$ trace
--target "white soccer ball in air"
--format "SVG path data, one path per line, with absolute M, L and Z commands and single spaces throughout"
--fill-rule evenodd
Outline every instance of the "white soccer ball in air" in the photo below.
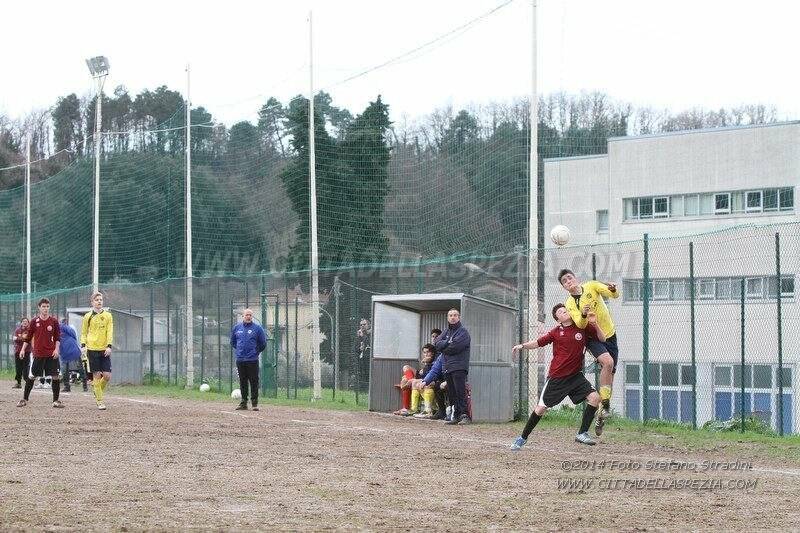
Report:
M 200 391 L 203 392 L 209 392 L 210 390 L 210 385 L 207 383 L 202 383 L 199 388 Z
M 241 393 L 240 389 L 233 389 L 231 393 L 231 398 L 233 399 L 240 400 L 241 398 Z
M 550 234 L 551 240 L 558 246 L 562 246 L 568 243 L 570 239 L 570 232 L 569 228 L 563 225 L 558 225 L 553 227 Z

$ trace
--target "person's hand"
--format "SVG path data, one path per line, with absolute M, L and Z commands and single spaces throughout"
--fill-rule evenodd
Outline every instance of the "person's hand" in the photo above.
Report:
M 107 347 L 104 352 L 104 356 L 108 357 L 110 356 L 112 351 L 110 347 Z
M 24 354 L 23 351 L 20 351 L 19 355 L 17 357 L 21 360 L 25 359 L 24 358 Z
M 587 304 L 582 307 L 581 312 L 583 316 L 587 316 L 590 312 L 591 310 L 591 306 L 588 304 Z
M 587 316 L 588 323 L 593 325 L 596 326 L 597 324 L 597 315 L 593 312 L 589 312 Z
M 55 349 L 52 356 L 53 359 L 58 359 L 59 355 L 59 350 L 57 349 Z
M 615 292 L 616 290 L 616 284 L 614 283 L 606 283 L 606 284 L 608 288 L 611 292 Z

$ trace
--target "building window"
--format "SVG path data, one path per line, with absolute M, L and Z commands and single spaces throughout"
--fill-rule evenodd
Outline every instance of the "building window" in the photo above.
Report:
M 785 387 L 783 397 L 783 418 L 779 421 L 778 404 L 778 367 L 766 364 L 756 365 L 727 365 L 714 367 L 714 417 L 719 420 L 727 420 L 741 416 L 743 406 L 744 414 L 756 416 L 776 430 L 781 423 L 786 434 L 793 432 L 793 395 L 790 387 Z M 791 382 L 791 368 L 783 368 L 782 376 Z M 744 396 L 741 395 L 744 387 Z
M 658 197 L 653 199 L 654 205 L 654 218 L 664 218 L 669 216 L 669 197 Z
M 794 209 L 793 195 L 794 197 L 794 188 L 785 188 L 780 190 L 779 199 L 779 207 L 781 211 L 790 210 Z
M 647 414 L 648 418 L 667 420 L 691 424 L 694 411 L 694 398 L 692 394 L 692 385 L 695 379 L 694 370 L 691 365 L 675 363 L 650 363 L 647 368 L 648 388 L 648 399 Z M 641 420 L 643 413 L 643 388 L 640 363 L 625 363 L 625 407 L 624 411 L 627 418 Z
M 781 276 L 780 285 L 775 276 L 752 276 L 744 279 L 745 297 L 750 300 L 774 301 L 777 297 L 778 288 L 780 288 L 780 297 L 784 299 L 793 299 L 795 295 L 795 279 L 792 274 Z M 743 278 L 729 277 L 720 277 L 716 278 L 695 278 L 695 300 L 700 301 L 737 301 L 741 300 Z M 649 300 L 653 302 L 679 302 L 691 299 L 689 278 L 659 278 L 650 280 Z M 623 279 L 622 289 L 623 301 L 628 302 L 641 302 L 643 298 L 642 290 L 643 282 L 638 279 Z
M 762 211 L 763 205 L 763 191 L 748 191 L 746 194 L 746 212 L 758 212 Z
M 597 210 L 597 231 L 600 232 L 608 231 L 609 227 L 608 210 Z
M 752 214 L 781 211 L 785 212 L 794 210 L 794 189 L 790 187 L 749 190 L 710 192 L 698 194 L 682 194 L 666 196 L 631 198 L 624 199 L 624 220 L 638 220 L 660 218 L 671 218 L 689 216 L 708 216 L 745 213 Z
M 730 193 L 718 193 L 714 195 L 714 214 L 727 214 L 731 212 L 730 201 L 731 197 Z

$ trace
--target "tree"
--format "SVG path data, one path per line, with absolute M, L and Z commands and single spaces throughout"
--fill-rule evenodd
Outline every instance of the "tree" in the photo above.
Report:
M 75 92 L 64 97 L 59 98 L 51 114 L 53 122 L 54 134 L 55 150 L 58 151 L 66 150 L 71 152 L 70 160 L 77 156 L 79 148 L 83 141 L 83 121 L 81 111 L 81 104 Z

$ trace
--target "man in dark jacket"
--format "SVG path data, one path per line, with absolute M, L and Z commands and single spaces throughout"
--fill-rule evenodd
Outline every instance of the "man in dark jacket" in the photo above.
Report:
M 248 385 L 253 410 L 258 412 L 259 370 L 259 355 L 266 347 L 267 339 L 266 334 L 261 326 L 253 322 L 253 310 L 245 309 L 243 313 L 243 322 L 235 325 L 231 333 L 231 346 L 235 349 L 236 362 L 240 383 L 241 401 L 236 410 L 247 410 L 248 392 Z
M 61 340 L 60 355 L 62 366 L 62 375 L 63 388 L 62 392 L 71 392 L 70 375 L 70 370 L 71 366 L 76 367 L 83 385 L 83 391 L 87 391 L 86 375 L 82 365 L 79 361 L 81 354 L 81 350 L 78 344 L 77 333 L 73 327 L 69 325 L 68 320 L 65 318 L 61 320 L 60 326 Z
M 472 423 L 467 411 L 466 390 L 466 384 L 469 366 L 471 338 L 467 330 L 460 321 L 460 312 L 456 309 L 450 309 L 447 316 L 448 326 L 446 330 L 436 338 L 434 344 L 438 352 L 444 355 L 443 365 L 449 397 L 454 406 L 455 413 L 452 420 L 445 423 L 465 425 Z

